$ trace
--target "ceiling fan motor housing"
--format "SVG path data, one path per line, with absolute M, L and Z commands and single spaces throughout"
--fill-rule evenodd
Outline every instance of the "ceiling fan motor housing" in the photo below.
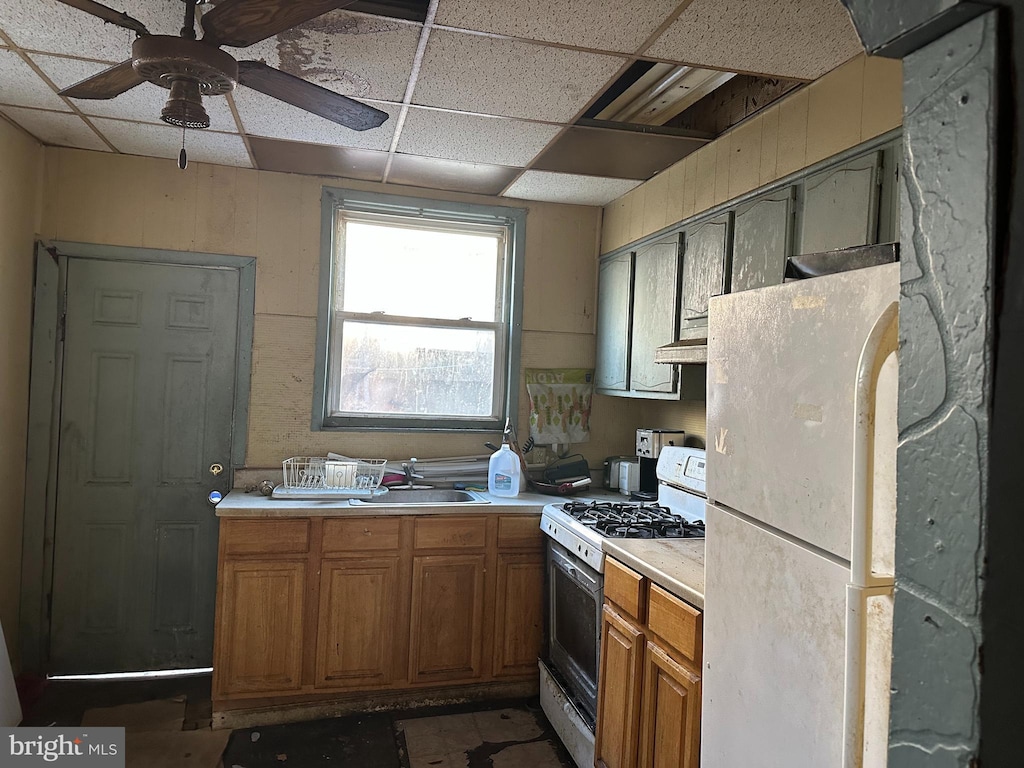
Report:
M 220 95 L 233 91 L 238 79 L 238 67 L 234 58 L 212 45 L 176 36 L 150 35 L 137 38 L 133 44 L 132 68 L 142 79 L 171 90 L 170 97 L 161 113 L 161 120 L 176 126 L 191 128 L 209 128 L 210 121 L 200 98 L 205 95 Z

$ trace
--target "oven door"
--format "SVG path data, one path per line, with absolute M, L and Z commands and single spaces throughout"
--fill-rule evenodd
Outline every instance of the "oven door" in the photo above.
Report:
M 551 663 L 568 688 L 567 693 L 593 727 L 596 722 L 598 668 L 600 641 L 601 612 L 603 600 L 603 577 L 555 541 L 548 540 L 548 576 L 549 592 L 548 607 L 549 653 Z

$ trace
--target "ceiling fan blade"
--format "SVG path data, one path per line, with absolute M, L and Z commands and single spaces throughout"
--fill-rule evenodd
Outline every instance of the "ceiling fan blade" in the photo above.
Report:
M 201 25 L 204 31 L 204 42 L 235 47 L 246 47 L 317 17 L 329 11 L 352 5 L 355 0 L 240 0 L 224 0 L 208 13 L 202 16 Z
M 60 95 L 80 99 L 111 99 L 145 82 L 132 68 L 132 60 L 130 59 L 100 72 L 67 88 L 60 91 Z
M 239 83 L 272 97 L 357 131 L 363 131 L 378 127 L 390 116 L 385 112 L 269 66 L 261 62 L 251 61 L 239 61 Z
M 95 16 L 105 21 L 134 31 L 142 35 L 149 34 L 147 28 L 139 21 L 122 12 L 117 11 L 92 0 L 59 0 L 59 2 L 78 9 Z

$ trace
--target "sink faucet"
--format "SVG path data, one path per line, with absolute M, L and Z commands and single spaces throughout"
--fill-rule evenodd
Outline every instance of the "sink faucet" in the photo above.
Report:
M 406 478 L 405 483 L 391 486 L 394 490 L 410 490 L 429 489 L 434 486 L 423 484 L 418 484 L 414 481 L 418 479 L 423 479 L 422 475 L 416 473 L 415 468 L 417 458 L 410 458 L 409 462 L 403 462 L 402 467 Z

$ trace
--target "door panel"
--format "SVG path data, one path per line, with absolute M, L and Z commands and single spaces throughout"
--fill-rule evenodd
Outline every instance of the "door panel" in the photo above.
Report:
M 697 768 L 699 761 L 700 706 L 700 680 L 698 676 L 674 660 L 653 642 L 648 641 L 645 662 L 644 697 L 640 764 L 654 768 Z
M 146 263 L 69 259 L 60 431 L 51 628 L 51 672 L 111 672 L 211 665 L 217 537 L 216 518 L 205 497 L 211 488 L 224 486 L 229 476 L 213 477 L 207 469 L 214 462 L 229 466 L 234 395 L 239 274 L 233 270 Z
M 630 389 L 654 392 L 673 392 L 676 366 L 654 363 L 656 348 L 675 341 L 676 303 L 679 261 L 678 235 L 667 240 L 650 245 L 637 252 L 635 258 L 635 279 L 630 372 Z
M 595 381 L 597 389 L 619 390 L 626 391 L 629 387 L 629 346 L 631 315 L 630 303 L 633 257 L 629 252 L 600 262 L 599 271 L 597 334 L 599 345 L 597 349 Z
M 725 289 L 725 265 L 729 247 L 731 213 L 727 212 L 697 225 L 686 232 L 682 282 L 682 326 L 706 324 L 709 298 L 723 293 Z
M 602 620 L 601 665 L 599 679 L 598 720 L 595 745 L 596 765 L 600 768 L 635 768 L 637 764 L 644 642 L 644 636 L 641 630 L 606 604 L 603 609 Z
M 800 253 L 813 253 L 877 242 L 878 211 L 880 190 L 878 182 L 881 152 L 874 152 L 808 178 L 804 183 Z
M 494 673 L 496 677 L 512 675 L 528 675 L 534 672 L 543 645 L 544 613 L 545 558 L 543 554 L 513 554 L 499 553 L 497 564 L 497 597 L 495 632 Z
M 734 222 L 734 239 L 732 263 L 731 289 L 733 293 L 782 283 L 786 265 L 786 259 L 790 255 L 791 243 L 793 188 L 789 187 L 759 198 L 736 208 Z

